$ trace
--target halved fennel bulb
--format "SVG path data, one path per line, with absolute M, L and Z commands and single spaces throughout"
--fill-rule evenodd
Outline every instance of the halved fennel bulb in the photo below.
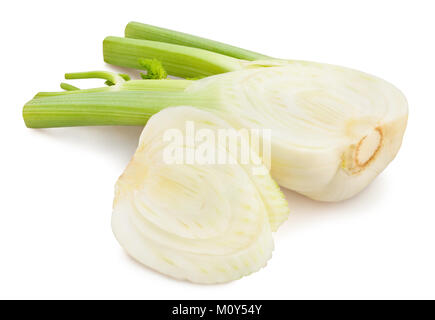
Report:
M 400 148 L 407 122 L 408 109 L 406 100 L 402 93 L 392 85 L 381 79 L 352 69 L 331 65 L 299 61 L 289 61 L 283 66 L 238 71 L 212 76 L 195 82 L 185 90 L 195 96 L 212 95 L 216 97 L 218 107 L 211 106 L 212 111 L 225 119 L 235 128 L 268 128 L 272 130 L 272 155 L 271 172 L 273 177 L 280 185 L 303 194 L 313 199 L 327 201 L 337 201 L 349 198 L 356 194 L 369 184 L 390 162 L 395 156 Z
M 176 107 L 163 110 L 151 117 L 141 135 L 137 150 L 129 164 L 117 182 L 112 217 L 112 227 L 117 240 L 132 257 L 143 264 L 172 277 L 199 283 L 217 283 L 235 280 L 258 270 L 263 267 L 271 256 L 273 248 L 272 232 L 288 217 L 288 205 L 279 188 L 268 173 L 260 175 L 253 174 L 253 169 L 258 167 L 257 162 L 242 163 L 237 155 L 224 144 L 207 140 L 197 145 L 188 144 L 186 139 L 175 141 L 165 140 L 165 131 L 177 129 L 181 132 L 185 132 L 186 121 L 191 121 L 197 130 L 206 128 L 214 132 L 219 129 L 232 128 L 229 124 L 213 114 L 190 107 Z M 168 148 L 175 145 L 176 149 L 186 153 L 194 149 L 208 147 L 224 153 L 229 158 L 233 159 L 233 164 L 168 163 L 164 158 Z M 252 152 L 252 158 L 257 155 Z
M 271 175 L 282 186 L 317 200 L 328 201 L 339 201 L 352 197 L 369 184 L 390 162 L 398 152 L 407 123 L 408 109 L 406 99 L 399 90 L 382 79 L 348 68 L 318 63 L 299 61 L 270 60 L 266 61 L 240 62 L 244 69 L 215 75 L 199 80 L 149 80 L 121 81 L 110 87 L 71 91 L 64 93 L 42 93 L 24 106 L 24 116 L 29 127 L 41 127 L 75 125 L 136 125 L 145 124 L 151 115 L 167 107 L 183 105 L 189 105 L 212 112 L 228 122 L 232 126 L 238 129 L 270 129 L 272 134 Z

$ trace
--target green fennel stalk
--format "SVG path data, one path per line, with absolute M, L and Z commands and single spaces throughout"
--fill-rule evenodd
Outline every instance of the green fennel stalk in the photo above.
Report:
M 235 58 L 250 61 L 271 59 L 271 57 L 255 52 L 233 46 L 227 44 L 196 36 L 176 31 L 150 25 L 137 22 L 129 22 L 125 29 L 125 37 L 130 38 L 148 40 L 160 42 L 169 43 L 190 47 L 202 49 Z
M 242 69 L 244 64 L 238 59 L 201 49 L 194 48 L 160 42 L 116 37 L 107 37 L 103 43 L 104 59 L 107 63 L 136 69 L 144 69 L 144 65 L 140 63 L 141 59 L 146 58 L 154 58 L 161 62 L 165 70 L 171 75 L 181 77 L 204 77 L 216 74 Z

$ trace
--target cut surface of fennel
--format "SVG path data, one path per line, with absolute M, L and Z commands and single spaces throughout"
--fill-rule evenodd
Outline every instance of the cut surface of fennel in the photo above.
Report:
M 112 217 L 112 228 L 117 239 L 126 251 L 134 258 L 145 265 L 172 277 L 199 283 L 217 283 L 235 280 L 258 270 L 263 267 L 271 256 L 273 248 L 272 232 L 288 217 L 288 205 L 278 186 L 269 175 L 252 175 L 253 164 L 242 164 L 225 145 L 216 144 L 215 148 L 220 148 L 230 156 L 237 160 L 235 164 L 167 164 L 163 159 L 165 147 L 169 144 L 163 137 L 166 129 L 179 129 L 183 133 L 186 121 L 193 121 L 197 129 L 206 128 L 214 131 L 223 128 L 232 128 L 227 122 L 208 112 L 189 107 L 166 108 L 150 118 L 141 135 L 138 147 L 131 161 L 117 182 Z M 184 150 L 191 147 L 182 142 L 178 146 Z

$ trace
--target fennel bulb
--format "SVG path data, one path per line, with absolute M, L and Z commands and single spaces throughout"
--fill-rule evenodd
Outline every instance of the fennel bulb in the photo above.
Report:
M 280 185 L 317 200 L 328 201 L 338 201 L 352 197 L 369 184 L 390 162 L 398 152 L 406 126 L 408 111 L 406 99 L 398 89 L 381 79 L 358 71 L 342 67 L 312 62 L 273 59 L 257 53 L 165 29 L 130 22 L 126 29 L 126 36 L 135 38 L 107 37 L 103 44 L 105 61 L 112 64 L 140 69 L 158 69 L 158 65 L 149 63 L 149 59 L 158 59 L 169 74 L 184 77 L 206 77 L 198 80 L 149 80 L 127 81 L 120 79 L 111 82 L 112 86 L 86 90 L 75 90 L 62 93 L 40 93 L 24 107 L 24 118 L 28 127 L 41 127 L 83 125 L 143 125 L 151 115 L 166 107 L 181 105 L 189 105 L 213 112 L 237 128 L 266 128 L 272 130 L 272 155 L 271 172 L 273 177 Z

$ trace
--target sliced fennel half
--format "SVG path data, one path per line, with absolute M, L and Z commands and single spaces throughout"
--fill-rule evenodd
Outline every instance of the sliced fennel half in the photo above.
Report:
M 273 248 L 272 232 L 288 217 L 288 205 L 279 188 L 269 175 L 252 175 L 253 163 L 242 164 L 232 152 L 223 144 L 210 145 L 237 160 L 234 164 L 169 164 L 164 161 L 165 148 L 175 141 L 166 141 L 163 136 L 168 129 L 178 129 L 184 133 L 186 121 L 192 121 L 198 130 L 205 128 L 214 131 L 224 128 L 232 128 L 227 122 L 208 112 L 189 107 L 177 107 L 166 109 L 151 117 L 141 135 L 137 150 L 129 164 L 117 182 L 112 217 L 112 227 L 117 240 L 131 256 L 143 264 L 172 277 L 199 283 L 217 283 L 235 280 L 258 270 L 263 267 L 271 256 Z M 183 140 L 175 142 L 177 147 L 184 151 L 192 147 Z
M 116 85 L 106 88 L 69 91 L 65 93 L 42 93 L 24 106 L 24 118 L 28 127 L 42 127 L 80 125 L 143 125 L 151 115 L 168 106 L 189 105 L 214 112 L 237 128 L 264 128 L 272 130 L 272 176 L 280 185 L 317 200 L 338 201 L 351 197 L 363 189 L 385 168 L 398 152 L 406 126 L 408 111 L 406 99 L 398 89 L 381 79 L 358 71 L 342 67 L 312 62 L 273 59 L 257 53 L 165 29 L 130 22 L 126 29 L 126 36 L 134 38 L 107 37 L 103 43 L 105 62 L 117 65 L 142 69 L 150 68 L 142 63 L 143 59 L 158 59 L 169 74 L 184 77 L 207 77 L 199 80 L 155 80 L 129 81 L 119 80 Z
M 41 127 L 79 125 L 144 125 L 151 115 L 168 106 L 190 105 L 213 112 L 229 122 L 235 128 L 264 128 L 272 130 L 271 174 L 280 185 L 317 200 L 336 201 L 346 199 L 356 194 L 366 186 L 385 168 L 398 152 L 407 123 L 407 103 L 400 91 L 390 84 L 376 77 L 350 69 L 330 65 L 295 61 L 279 67 L 255 68 L 221 74 L 194 81 L 186 80 L 149 80 L 121 81 L 116 85 L 108 87 L 59 93 L 42 93 L 24 106 L 24 117 L 29 127 Z

